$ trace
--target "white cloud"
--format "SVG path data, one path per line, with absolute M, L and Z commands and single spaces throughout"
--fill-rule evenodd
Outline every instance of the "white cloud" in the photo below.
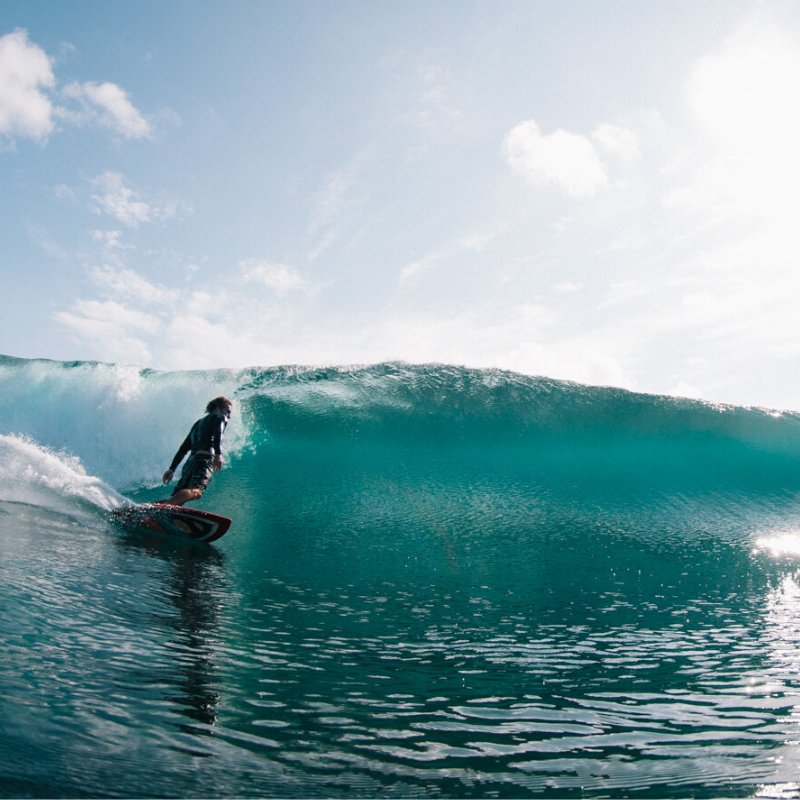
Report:
M 438 138 L 459 128 L 462 123 L 463 114 L 453 101 L 455 83 L 449 67 L 432 63 L 426 62 L 417 66 L 416 77 L 418 84 L 416 94 L 409 110 L 400 116 L 401 122 L 420 138 L 409 152 L 409 156 L 414 157 L 426 151 Z
M 316 242 L 308 254 L 308 261 L 312 262 L 332 246 L 340 236 L 353 210 L 364 202 L 365 190 L 361 178 L 364 165 L 369 157 L 367 153 L 361 153 L 353 157 L 350 162 L 325 176 L 322 188 L 313 195 L 308 228 L 309 235 L 315 238 Z
M 669 395 L 685 398 L 696 399 L 707 399 L 704 391 L 701 389 L 691 384 L 681 381 L 672 387 L 668 392 Z
M 131 227 L 137 227 L 142 222 L 147 222 L 151 220 L 153 211 L 147 203 L 136 199 L 136 195 L 133 190 L 126 186 L 123 176 L 119 173 L 113 172 L 107 172 L 90 181 L 99 188 L 102 194 L 91 196 L 98 204 L 93 210 L 97 213 L 104 213 Z
M 137 330 L 147 333 L 155 333 L 160 325 L 159 320 L 154 315 L 134 309 L 130 309 L 114 301 L 109 300 L 104 302 L 89 300 L 80 300 L 76 303 L 75 311 L 85 319 L 100 324 Z M 64 312 L 74 320 L 77 316 Z
M 120 249 L 136 249 L 136 246 L 131 244 L 124 244 L 121 240 L 122 235 L 121 231 L 108 231 L 92 230 L 89 234 L 94 241 L 102 243 L 108 251 L 112 251 Z
M 650 289 L 647 284 L 640 279 L 631 279 L 612 283 L 607 291 L 605 296 L 598 304 L 598 308 L 603 309 L 630 303 L 633 301 L 639 302 L 644 297 L 650 293 Z
M 88 274 L 95 297 L 91 299 L 77 299 L 70 309 L 55 313 L 54 318 L 78 341 L 88 346 L 96 354 L 91 357 L 150 365 L 156 353 L 162 362 L 170 348 L 170 338 L 175 319 L 190 317 L 203 319 L 219 315 L 220 307 L 226 307 L 226 299 L 223 293 L 211 294 L 207 292 L 168 288 L 151 282 L 132 269 L 106 265 L 93 267 Z M 184 358 L 189 359 L 193 340 L 188 336 L 183 352 Z
M 176 218 L 179 208 L 192 211 L 175 202 L 167 203 L 162 206 L 154 206 L 142 199 L 139 193 L 130 188 L 121 173 L 109 171 L 90 180 L 91 184 L 99 189 L 100 193 L 90 196 L 95 203 L 92 209 L 95 213 L 107 215 L 130 227 L 138 228 L 139 224 Z
M 37 140 L 45 140 L 54 129 L 53 107 L 49 97 L 44 90 L 51 89 L 56 85 L 50 59 L 42 49 L 28 41 L 27 31 L 19 29 L 0 38 L 0 134 L 12 139 L 16 136 L 28 137 Z
M 368 178 L 374 177 L 374 151 L 368 148 L 357 153 L 339 168 L 324 175 L 321 181 L 321 188 L 309 197 L 310 205 L 308 228 L 308 233 L 312 240 L 306 259 L 310 264 L 331 247 L 353 223 L 359 210 L 363 207 L 369 196 Z
M 501 366 L 505 368 L 531 375 L 540 375 L 594 385 L 610 385 L 634 389 L 632 380 L 609 344 L 590 337 L 576 337 L 576 338 L 544 343 L 533 341 L 524 341 L 509 352 Z
M 179 292 L 175 290 L 170 290 L 163 286 L 152 284 L 133 270 L 129 269 L 117 269 L 107 264 L 102 267 L 94 267 L 90 273 L 90 278 L 95 285 L 103 289 L 110 295 L 117 298 L 131 298 L 145 303 L 149 305 L 171 305 L 177 302 L 179 298 Z
M 309 231 L 312 235 L 331 225 L 344 209 L 351 205 L 353 201 L 352 194 L 358 183 L 359 163 L 361 159 L 356 158 L 353 162 L 333 172 L 326 177 L 324 187 L 314 195 L 314 202 L 309 227 Z
M 583 287 L 583 283 L 566 282 L 556 284 L 552 287 L 554 292 L 562 294 L 567 294 L 576 293 L 582 291 Z
M 78 125 L 94 124 L 106 127 L 127 139 L 144 139 L 152 137 L 152 126 L 131 102 L 126 91 L 114 83 L 73 82 L 63 87 L 57 96 L 61 102 L 55 105 L 52 99 L 58 85 L 53 70 L 54 60 L 39 46 L 29 41 L 27 30 L 19 29 L 0 37 L 0 135 L 12 141 L 19 136 L 44 142 L 56 129 L 55 120 Z M 71 45 L 62 45 L 62 51 Z
M 234 282 L 221 292 L 203 285 L 176 289 L 157 286 L 130 269 L 116 269 L 108 265 L 91 270 L 90 277 L 98 298 L 81 300 L 55 316 L 71 335 L 88 347 L 92 357 L 173 369 L 284 363 L 367 363 L 401 358 L 414 362 L 438 361 L 476 367 L 497 367 L 593 383 L 631 385 L 628 342 L 598 330 L 579 336 L 563 336 L 564 322 L 555 310 L 537 302 L 468 309 L 447 316 L 436 311 L 426 314 L 391 306 L 363 316 L 356 325 L 337 319 L 334 313 L 315 318 L 295 303 L 267 302 L 244 281 Z M 239 265 L 257 281 L 264 278 L 275 287 L 299 285 L 294 272 L 253 260 Z M 463 240 L 476 244 L 481 238 Z
M 592 134 L 593 139 L 608 152 L 626 162 L 632 162 L 640 159 L 640 154 L 638 137 L 632 130 L 609 124 L 601 124 Z
M 296 269 L 287 265 L 271 263 L 254 259 L 249 259 L 239 263 L 245 281 L 254 281 L 262 284 L 279 295 L 283 295 L 288 292 L 301 290 L 306 288 L 306 282 Z
M 213 322 L 202 314 L 185 313 L 177 315 L 169 321 L 164 337 L 162 357 L 166 367 L 181 369 L 189 362 L 194 368 L 241 367 L 260 363 L 258 355 L 266 350 L 263 339 L 258 336 L 264 332 L 238 324 L 233 320 Z
M 157 333 L 160 323 L 156 316 L 137 310 L 128 308 L 114 301 L 79 300 L 72 311 L 58 312 L 54 317 L 81 341 L 90 341 L 101 357 L 109 360 L 143 364 L 149 363 L 151 357 L 150 351 L 142 336 L 151 337 Z
M 555 186 L 568 195 L 574 197 L 591 196 L 608 184 L 606 168 L 599 158 L 592 143 L 588 138 L 559 129 L 548 135 L 543 135 L 538 126 L 532 119 L 515 126 L 506 137 L 504 148 L 508 162 L 514 172 L 521 175 L 534 186 Z
M 401 271 L 400 278 L 400 283 L 407 283 L 413 280 L 420 274 L 436 267 L 440 261 L 450 256 L 451 251 L 447 249 L 428 254 L 422 258 L 405 266 Z
M 152 133 L 150 125 L 139 110 L 135 108 L 128 98 L 128 94 L 117 85 L 109 82 L 99 84 L 92 82 L 79 83 L 74 81 L 63 88 L 62 93 L 64 98 L 77 101 L 82 109 L 82 113 L 72 117 L 75 122 L 89 121 L 97 123 L 112 130 L 128 139 L 139 139 L 150 138 Z
M 90 269 L 90 297 L 76 300 L 70 307 L 55 314 L 54 318 L 78 342 L 88 349 L 91 358 L 159 366 L 166 369 L 206 368 L 256 363 L 267 354 L 272 355 L 274 342 L 285 335 L 286 329 L 283 319 L 291 318 L 291 312 L 278 303 L 274 310 L 240 284 L 230 292 L 225 289 L 190 286 L 172 288 L 153 283 L 132 269 L 115 267 L 107 264 Z
M 76 195 L 73 189 L 65 184 L 60 184 L 54 187 L 53 192 L 55 197 L 60 200 L 68 200 L 74 202 L 76 201 Z
M 436 268 L 441 262 L 446 261 L 466 252 L 482 252 L 495 237 L 494 233 L 468 235 L 457 238 L 451 243 L 433 252 L 414 262 L 407 265 L 401 270 L 400 279 L 400 284 L 407 284 L 417 278 L 418 275 Z
M 456 247 L 463 251 L 476 252 L 481 252 L 488 246 L 495 237 L 495 233 L 476 233 L 457 238 L 453 241 Z
M 473 309 L 449 316 L 435 314 L 425 315 L 400 311 L 386 314 L 355 332 L 347 332 L 342 336 L 298 343 L 302 360 L 308 361 L 308 353 L 315 352 L 317 362 L 330 363 L 353 362 L 353 353 L 358 353 L 357 360 L 362 363 L 401 359 L 416 363 L 437 362 L 457 364 L 475 368 L 498 368 L 595 384 L 633 387 L 633 380 L 626 370 L 627 343 L 605 335 L 560 338 L 556 332 L 558 317 L 552 309 L 537 303 L 492 309 Z

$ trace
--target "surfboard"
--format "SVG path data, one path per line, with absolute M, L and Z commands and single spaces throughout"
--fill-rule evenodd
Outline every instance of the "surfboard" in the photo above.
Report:
M 189 508 L 164 504 L 137 504 L 128 507 L 116 509 L 112 513 L 113 519 L 127 529 L 147 533 L 161 533 L 199 542 L 212 542 L 223 536 L 231 526 L 231 519 L 205 511 Z

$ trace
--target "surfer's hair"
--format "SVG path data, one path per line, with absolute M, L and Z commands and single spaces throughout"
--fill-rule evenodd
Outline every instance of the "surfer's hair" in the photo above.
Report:
M 210 413 L 224 410 L 228 406 L 232 407 L 232 401 L 222 395 L 209 401 L 206 407 L 206 413 Z

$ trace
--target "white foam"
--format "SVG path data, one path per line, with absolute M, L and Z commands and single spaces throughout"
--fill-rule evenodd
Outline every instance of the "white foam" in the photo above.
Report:
M 134 366 L 89 363 L 67 364 L 45 361 L 29 361 L 0 367 L 0 376 L 4 397 L 4 411 L 0 420 L 0 434 L 25 437 L 55 453 L 76 453 L 86 470 L 123 491 L 160 484 L 160 478 L 195 420 L 202 416 L 208 400 L 221 394 L 232 396 L 238 384 L 236 374 L 225 371 L 201 373 L 156 373 Z M 224 447 L 228 461 L 244 443 L 240 410 L 235 402 L 234 413 L 225 435 Z
M 107 511 L 129 504 L 129 500 L 98 478 L 87 474 L 78 458 L 65 453 L 56 453 L 24 437 L 0 435 L 0 500 L 38 505 L 58 511 L 74 511 L 87 504 Z

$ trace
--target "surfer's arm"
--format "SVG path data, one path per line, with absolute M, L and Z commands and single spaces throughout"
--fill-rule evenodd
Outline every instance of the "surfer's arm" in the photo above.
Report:
M 169 468 L 165 473 L 163 477 L 163 482 L 168 484 L 171 480 L 175 470 L 187 453 L 191 451 L 191 435 L 188 435 L 178 450 Z
M 216 471 L 221 471 L 223 461 L 221 449 L 222 437 L 223 432 L 226 426 L 226 419 L 220 414 L 216 414 L 218 418 L 212 432 L 212 449 L 213 455 L 212 468 Z

